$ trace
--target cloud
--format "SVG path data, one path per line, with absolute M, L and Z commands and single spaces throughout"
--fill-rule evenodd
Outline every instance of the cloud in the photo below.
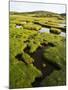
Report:
M 11 1 L 10 4 L 10 11 L 14 11 L 23 12 L 35 11 L 40 10 L 49 11 L 57 13 L 65 13 L 66 10 L 64 9 L 66 9 L 65 6 L 66 5 L 60 4 L 50 4 L 40 3 L 36 3 L 22 2 L 17 2 Z

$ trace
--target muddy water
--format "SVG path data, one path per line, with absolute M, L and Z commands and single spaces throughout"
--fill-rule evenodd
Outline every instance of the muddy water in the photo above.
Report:
M 31 54 L 28 52 L 28 49 L 25 50 L 25 52 L 30 54 L 30 55 L 34 60 L 34 61 L 33 65 L 38 69 L 41 71 L 42 75 L 41 77 L 37 77 L 33 83 L 32 84 L 33 87 L 39 87 L 43 86 L 39 83 L 41 82 L 42 82 L 42 81 L 46 76 L 50 75 L 53 71 L 54 70 L 57 68 L 55 67 L 44 60 L 43 56 L 43 52 L 44 48 L 48 48 L 48 46 L 40 48 L 39 48 L 36 50 L 37 51 Z
M 37 87 L 41 86 L 40 81 L 41 83 L 43 79 L 51 73 L 53 72 L 54 68 L 54 67 L 46 62 L 45 61 L 43 58 L 42 54 L 44 49 L 43 47 L 43 49 L 41 48 L 39 49 L 34 53 L 31 55 L 34 59 L 36 61 L 32 64 L 34 64 L 34 66 L 42 72 L 42 77 L 40 77 L 36 78 L 34 82 L 32 84 L 33 87 Z
M 45 61 L 42 54 L 43 54 L 43 52 L 44 48 L 38 48 L 36 52 L 30 55 L 34 58 L 35 62 L 32 64 L 35 64 L 33 65 L 37 67 L 35 68 L 38 68 L 42 73 L 42 74 L 46 76 L 50 73 L 51 73 L 51 72 L 53 68 L 51 65 L 46 62 Z M 44 65 L 45 63 L 45 67 Z M 49 70 L 49 68 L 50 68 L 50 69 Z

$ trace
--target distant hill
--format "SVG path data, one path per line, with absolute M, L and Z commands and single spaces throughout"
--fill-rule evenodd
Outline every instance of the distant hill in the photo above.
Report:
M 59 15 L 66 16 L 66 13 L 63 13 Z
M 21 14 L 28 15 L 26 14 L 30 15 L 30 13 L 33 17 L 58 17 L 56 18 L 61 19 L 67 15 L 64 13 L 60 14 L 52 12 L 46 11 L 33 11 L 31 12 L 10 12 L 10 15 L 23 15 Z M 34 15 L 32 15 L 32 14 L 33 14 Z
M 66 13 L 63 13 L 59 15 L 63 16 L 61 17 L 65 19 L 66 17 Z
M 59 14 L 47 11 L 38 11 L 26 12 L 13 12 L 15 11 L 12 12 L 11 10 L 10 14 L 56 14 L 54 15 L 58 14 L 57 15 Z

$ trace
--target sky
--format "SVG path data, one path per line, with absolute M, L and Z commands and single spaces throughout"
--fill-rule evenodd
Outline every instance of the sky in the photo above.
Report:
M 11 1 L 10 4 L 10 11 L 24 12 L 39 11 L 37 10 L 48 11 L 58 13 L 65 13 L 66 10 L 64 9 L 66 9 L 65 6 L 66 5 L 60 4 L 48 4 L 42 3 L 38 3 L 24 2 L 17 2 Z

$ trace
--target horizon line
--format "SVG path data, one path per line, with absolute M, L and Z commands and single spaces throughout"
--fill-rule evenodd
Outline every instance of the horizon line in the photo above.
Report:
M 64 14 L 62 13 L 55 12 L 44 10 L 39 10 L 27 11 L 17 11 L 11 10 L 8 12 L 12 12 L 23 13 L 28 13 L 40 11 L 48 12 L 58 14 Z M 65 12 L 64 12 L 65 14 L 67 13 Z

